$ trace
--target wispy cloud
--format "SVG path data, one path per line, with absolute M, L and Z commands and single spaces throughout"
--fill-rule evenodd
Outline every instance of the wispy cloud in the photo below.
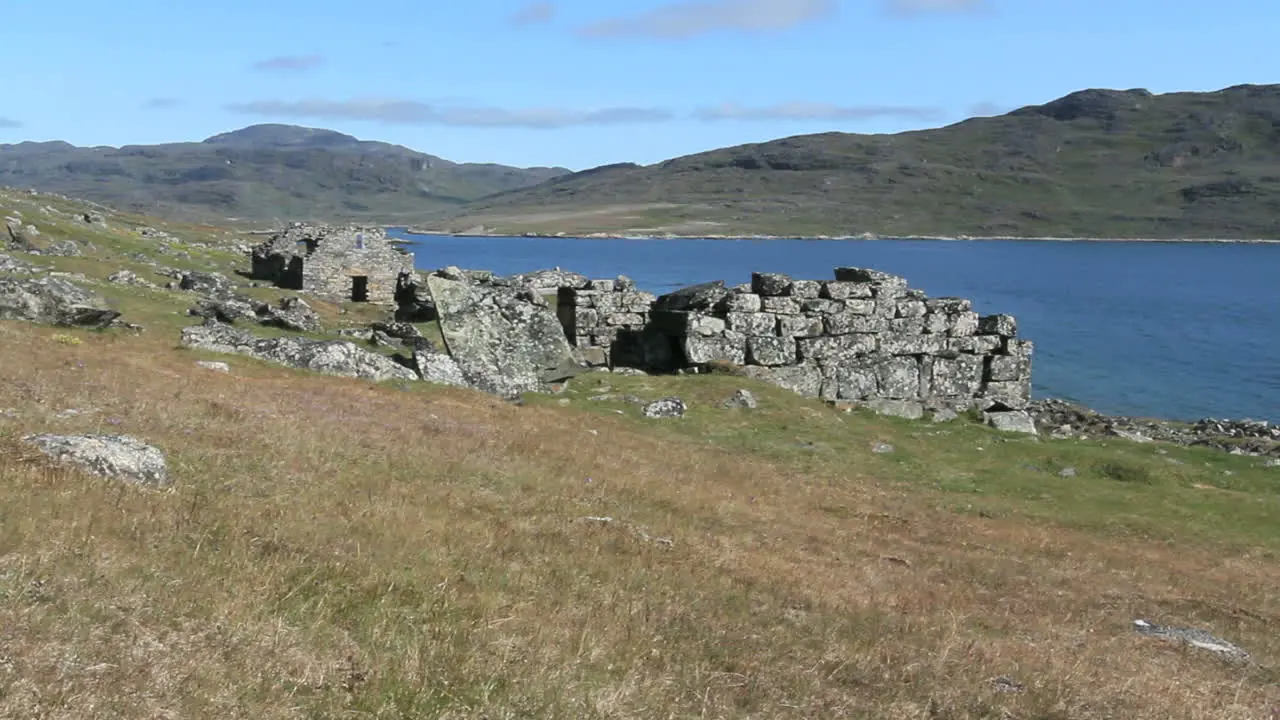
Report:
M 314 69 L 324 62 L 323 56 L 311 54 L 313 55 L 289 55 L 272 57 L 253 63 L 252 69 L 260 71 L 304 71 Z
M 887 0 L 887 9 L 893 14 L 910 16 L 929 13 L 952 12 L 976 12 L 986 9 L 986 0 Z
M 600 38 L 639 37 L 670 39 L 684 39 L 718 31 L 761 32 L 781 31 L 835 14 L 837 5 L 836 0 L 688 0 L 668 4 L 638 15 L 608 19 L 580 27 L 577 34 L 585 37 Z
M 152 97 L 143 102 L 142 107 L 146 109 L 170 109 L 180 106 L 181 102 L 179 99 L 171 97 Z
M 510 21 L 517 26 L 523 26 L 551 22 L 555 16 L 555 6 L 550 2 L 535 2 L 526 6 L 512 16 Z
M 976 103 L 968 108 L 968 113 L 970 117 L 989 117 L 1003 114 L 1009 111 L 1010 108 L 990 102 L 984 101 Z
M 410 100 L 354 99 L 346 100 L 256 101 L 229 105 L 226 109 L 236 113 L 280 118 L 320 120 L 357 120 L 402 125 L 435 125 L 483 128 L 518 128 L 551 129 L 579 126 L 631 124 L 662 122 L 675 119 L 671 111 L 655 108 L 617 107 L 589 110 L 554 108 L 535 108 L 513 109 L 486 107 L 441 106 Z
M 835 121 L 864 120 L 873 118 L 890 117 L 929 120 L 941 117 L 940 109 L 928 107 L 868 105 L 845 106 L 825 103 L 791 102 L 759 107 L 750 107 L 732 103 L 727 103 L 698 109 L 694 114 L 694 118 L 705 121 L 804 121 L 808 120 Z
M 9 118 L 0 117 L 0 129 L 14 129 L 23 127 L 23 123 Z

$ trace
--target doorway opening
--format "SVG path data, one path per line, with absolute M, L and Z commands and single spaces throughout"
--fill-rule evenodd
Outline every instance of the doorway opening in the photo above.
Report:
M 368 302 L 368 276 L 351 276 L 352 283 L 351 288 L 351 300 L 355 302 Z

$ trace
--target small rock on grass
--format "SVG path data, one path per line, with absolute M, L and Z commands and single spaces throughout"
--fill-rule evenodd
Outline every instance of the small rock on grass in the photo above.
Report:
M 743 389 L 739 389 L 729 398 L 723 403 L 723 407 L 727 409 L 754 409 L 758 407 L 758 403 L 755 397 L 750 391 Z
M 670 397 L 651 402 L 646 404 L 642 409 L 643 414 L 647 417 L 652 418 L 678 418 L 683 417 L 687 409 L 687 405 L 679 397 Z
M 154 486 L 166 486 L 170 484 L 165 457 L 161 451 L 133 437 L 125 435 L 31 435 L 22 439 L 58 462 L 74 466 L 100 477 L 123 480 L 132 483 Z
M 230 373 L 230 367 L 227 363 L 218 361 L 209 361 L 201 360 L 194 363 L 199 367 L 212 371 L 226 373 Z

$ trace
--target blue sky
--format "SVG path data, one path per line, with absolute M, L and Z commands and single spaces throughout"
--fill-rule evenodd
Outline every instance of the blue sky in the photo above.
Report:
M 723 146 L 815 132 L 892 132 L 929 127 L 1049 100 L 1085 87 L 1212 90 L 1236 84 L 1280 82 L 1280 55 L 1274 48 L 1280 3 L 1269 0 L 591 0 L 445 2 L 438 0 L 223 0 L 217 4 L 160 0 L 9 0 L 2 12 L 8 61 L 0 107 L 0 142 L 61 139 L 80 145 L 122 145 L 194 140 L 261 121 L 294 123 L 392 142 L 457 161 L 584 168 L 614 162 L 648 162 Z

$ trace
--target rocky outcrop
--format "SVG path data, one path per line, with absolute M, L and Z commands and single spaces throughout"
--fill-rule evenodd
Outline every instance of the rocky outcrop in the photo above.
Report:
M 206 272 L 192 271 L 183 273 L 180 277 L 178 284 L 179 289 L 193 292 L 212 297 L 228 297 L 234 295 L 234 286 L 231 280 L 225 276 L 215 272 Z
M 0 276 L 0 319 L 19 320 L 65 326 L 104 328 L 117 324 L 121 313 L 108 307 L 105 300 L 61 277 L 51 276 L 30 277 Z
M 1190 423 L 1144 418 L 1106 415 L 1085 407 L 1058 399 L 1046 399 L 1031 403 L 1029 411 L 1039 431 L 1054 438 L 1080 438 L 1117 437 L 1140 442 L 1156 441 L 1188 446 L 1203 446 L 1243 455 L 1280 457 L 1280 426 L 1265 421 L 1241 420 L 1203 419 Z
M 113 436 L 79 435 L 64 436 L 54 435 L 33 435 L 23 439 L 57 462 L 74 466 L 97 476 L 152 486 L 165 486 L 170 484 L 166 461 L 161 451 L 133 437 L 122 435 Z
M 190 315 L 229 324 L 242 320 L 250 320 L 265 326 L 275 327 L 296 332 L 320 332 L 322 328 L 319 315 L 303 300 L 295 297 L 283 297 L 276 306 L 238 295 L 228 295 L 205 300 L 188 310 Z
M 180 340 L 184 346 L 216 352 L 240 354 L 288 366 L 330 375 L 358 378 L 378 382 L 388 380 L 417 380 L 417 372 L 388 357 L 367 351 L 348 341 L 321 341 L 290 337 L 278 338 L 260 338 L 242 330 L 223 324 L 215 322 L 183 329 Z
M 577 368 L 562 328 L 549 309 L 524 293 L 491 288 L 434 275 L 427 277 L 427 285 L 438 312 L 440 326 L 449 355 L 455 360 L 471 387 L 504 397 L 514 397 L 523 392 L 544 389 L 547 385 L 575 373 Z

